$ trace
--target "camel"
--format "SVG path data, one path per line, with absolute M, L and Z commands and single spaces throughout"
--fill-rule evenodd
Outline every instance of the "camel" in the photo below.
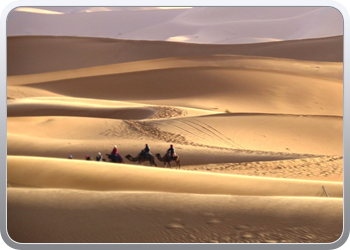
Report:
M 109 154 L 105 154 L 108 156 L 108 160 L 109 158 L 111 162 L 120 163 L 124 163 L 123 159 L 118 153 L 118 157 L 113 156 L 115 155 Z
M 164 162 L 164 167 L 166 167 L 166 163 L 168 164 L 171 169 L 171 165 L 170 163 L 171 161 L 175 161 L 179 169 L 180 169 L 180 158 L 177 154 L 175 157 L 171 157 L 167 154 L 164 155 L 164 157 L 160 157 L 162 156 L 158 153 L 157 152 L 156 156 L 159 161 Z
M 154 156 L 150 154 L 143 155 L 143 156 L 139 154 L 137 157 L 132 157 L 132 156 L 128 154 L 128 155 L 124 157 L 126 158 L 130 161 L 135 162 L 137 162 L 142 165 L 143 162 L 145 161 L 149 161 L 151 166 L 153 166 L 151 165 L 157 166 L 154 159 Z

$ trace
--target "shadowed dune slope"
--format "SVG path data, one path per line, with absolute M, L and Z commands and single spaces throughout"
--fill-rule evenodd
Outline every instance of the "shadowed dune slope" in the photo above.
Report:
M 89 107 L 74 106 L 70 104 L 49 104 L 51 103 L 43 104 L 34 104 L 36 103 L 28 104 L 16 104 L 8 105 L 7 114 L 8 112 L 8 117 L 15 116 L 62 116 L 85 117 L 107 118 L 110 119 L 145 119 L 150 117 L 154 115 L 156 111 L 149 108 L 145 108 L 141 107 L 137 108 L 133 108 L 129 107 L 123 108 L 105 107 L 107 108 L 91 106 Z
M 325 62 L 305 61 L 288 59 L 284 59 L 268 57 L 246 56 L 225 55 L 212 55 L 208 56 L 198 56 L 176 57 L 161 59 L 144 60 L 135 62 L 123 63 L 100 66 L 71 70 L 19 76 L 8 76 L 8 86 L 20 86 L 35 83 L 72 79 L 121 74 L 143 72 L 157 72 L 163 70 L 190 69 L 206 68 L 221 69 L 246 69 L 288 74 L 336 80 L 340 82 L 343 80 L 343 64 L 334 62 Z M 110 89 L 117 94 L 119 89 Z
M 21 37 L 7 37 L 7 72 L 9 76 L 67 70 L 120 63 L 169 57 L 190 56 L 198 56 L 219 54 L 234 55 L 244 55 L 294 59 L 301 60 L 318 61 L 339 62 L 343 62 L 343 36 L 313 39 L 241 45 L 216 45 L 190 44 L 173 42 L 120 40 L 100 38 L 54 37 L 46 37 L 25 36 Z
M 313 198 L 250 196 L 199 195 L 193 194 L 134 192 L 89 192 L 77 190 L 35 189 L 9 188 L 7 192 L 8 202 L 8 233 L 11 238 L 19 242 L 43 243 L 47 242 L 64 243 L 70 242 L 81 243 L 131 243 L 136 242 L 143 243 L 228 243 L 232 242 L 251 243 L 288 243 L 292 242 L 329 243 L 337 240 L 341 235 L 343 222 L 342 199 L 330 198 Z

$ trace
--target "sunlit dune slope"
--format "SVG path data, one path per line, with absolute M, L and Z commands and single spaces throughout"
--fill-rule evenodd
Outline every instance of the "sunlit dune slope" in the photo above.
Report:
M 90 98 L 125 101 L 161 105 L 167 105 L 196 108 L 218 111 L 272 113 L 335 115 L 342 115 L 342 94 L 343 85 L 340 79 L 342 74 L 342 64 L 324 63 L 316 64 L 311 62 L 289 61 L 272 59 L 229 57 L 215 56 L 210 58 L 180 58 L 132 63 L 65 72 L 40 75 L 9 77 L 8 82 L 9 88 L 17 88 L 21 86 L 32 87 L 62 95 L 83 98 Z
M 339 182 L 306 181 L 282 179 L 251 177 L 188 172 L 186 171 L 139 167 L 127 165 L 118 165 L 94 162 L 60 159 L 29 157 L 22 157 L 8 156 L 8 183 L 13 185 L 49 188 L 62 188 L 107 191 L 155 191 L 185 193 L 210 194 L 225 194 L 246 195 L 269 196 L 310 196 L 315 197 L 322 194 L 322 186 L 325 186 L 327 190 L 332 197 L 342 197 L 343 193 L 343 185 Z
M 179 134 L 180 130 L 169 131 L 167 119 L 163 119 L 164 123 L 156 124 L 150 121 L 126 121 L 110 119 L 74 117 L 57 117 L 45 116 L 43 117 L 16 117 L 8 118 L 7 145 L 7 151 L 8 155 L 42 156 L 47 157 L 66 158 L 71 154 L 76 159 L 85 159 L 86 154 L 94 157 L 100 151 L 107 160 L 106 153 L 110 153 L 113 145 L 118 145 L 119 153 L 124 157 L 128 154 L 135 156 L 139 154 L 145 143 L 149 144 L 154 155 L 157 153 L 164 154 L 170 143 L 175 143 L 177 152 L 181 157 L 181 166 L 214 163 L 245 162 L 302 158 L 310 157 L 310 153 L 295 147 L 293 151 L 285 149 L 286 145 L 290 146 L 291 140 L 286 140 L 286 143 L 272 149 L 279 149 L 276 153 L 268 148 L 269 144 L 261 151 L 254 151 L 254 144 L 245 144 L 246 148 L 242 149 L 241 145 L 235 144 L 235 139 L 225 137 L 226 130 L 218 126 L 221 131 L 217 131 L 213 134 L 205 129 L 196 131 L 190 129 L 187 133 Z M 323 153 L 321 146 L 314 147 L 313 154 Z M 163 163 L 156 159 L 156 165 L 163 167 Z M 317 142 L 304 141 L 309 144 L 315 146 Z M 139 164 L 136 162 L 130 162 L 124 159 L 128 164 Z M 26 130 L 23 130 L 23 124 L 26 124 Z M 184 129 L 188 129 L 188 125 L 184 124 Z M 149 166 L 149 161 L 143 164 Z
M 190 118 L 182 118 L 150 122 L 158 127 L 162 130 L 176 134 L 180 134 L 189 141 L 204 145 L 231 147 L 240 149 L 296 153 L 333 155 L 341 155 L 343 151 L 343 121 L 342 117 L 313 116 L 301 116 L 285 115 L 237 113 L 238 114 L 225 114 L 205 116 Z
M 120 63 L 161 58 L 188 56 L 199 56 L 220 54 L 229 55 L 244 55 L 294 59 L 299 60 L 338 62 L 343 62 L 343 36 L 314 39 L 300 40 L 280 42 L 273 42 L 257 44 L 237 45 L 217 45 L 189 44 L 173 42 L 117 40 L 112 39 L 98 38 L 56 37 L 45 37 L 26 36 L 22 37 L 7 37 L 7 72 L 9 76 L 67 70 Z
M 139 149 L 144 143 L 152 141 L 155 151 L 157 146 L 158 150 L 171 142 L 180 145 L 187 145 L 202 148 L 223 148 L 306 154 L 342 155 L 343 121 L 341 117 L 303 116 L 250 114 L 226 114 L 221 116 L 216 115 L 197 117 L 140 121 L 126 121 L 110 119 L 75 117 L 55 117 L 51 116 L 35 117 L 8 117 L 8 154 L 20 154 L 29 151 L 33 153 L 34 147 L 21 149 L 21 144 L 28 143 L 42 147 L 51 143 L 59 145 L 60 156 L 63 149 L 67 152 L 76 151 L 75 147 L 78 143 L 81 153 L 91 145 L 96 151 L 107 150 L 117 142 L 125 153 L 139 153 L 129 146 L 137 144 Z M 196 152 L 188 153 L 185 149 L 178 152 L 184 154 L 196 155 Z M 23 131 L 23 124 L 27 125 Z M 134 114 L 130 112 L 129 117 Z M 36 154 L 40 153 L 40 149 Z

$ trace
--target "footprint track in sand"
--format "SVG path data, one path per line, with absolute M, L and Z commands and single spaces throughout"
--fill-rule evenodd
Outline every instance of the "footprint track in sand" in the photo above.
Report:
M 160 119 L 169 118 L 180 117 L 184 117 L 188 115 L 188 112 L 185 110 L 184 109 L 167 106 L 148 106 L 148 108 L 150 108 L 156 111 L 156 113 L 152 116 L 147 119 Z
M 188 166 L 183 166 L 182 170 L 196 171 L 213 172 L 218 173 L 233 174 L 253 176 L 276 177 L 276 178 L 307 179 L 327 177 L 332 178 L 341 179 L 343 175 L 343 156 L 321 156 L 323 157 L 292 159 L 290 160 L 268 161 L 235 163 L 211 164 Z M 320 189 L 318 196 L 324 196 L 324 192 Z M 301 169 L 304 171 L 296 171 L 296 169 Z
M 190 223 L 185 226 L 183 224 L 175 223 L 170 223 L 165 226 L 165 230 L 174 230 L 172 232 L 177 234 L 177 238 L 181 239 L 185 242 L 192 243 L 200 242 L 213 243 L 329 243 L 338 239 L 341 234 L 341 230 L 329 232 L 325 232 L 317 228 L 311 226 L 299 227 L 278 226 L 268 225 L 260 226 L 262 225 L 234 225 L 229 222 L 223 223 L 207 224 L 200 226 L 195 226 Z M 222 229 L 218 231 L 218 227 Z M 219 231 L 222 233 L 216 233 Z
M 228 137 L 225 136 L 221 133 L 216 130 L 215 130 L 207 124 L 199 121 L 200 120 L 195 119 L 192 121 L 182 121 L 182 123 L 183 123 L 190 127 L 201 134 L 203 134 L 208 137 L 213 138 L 211 139 L 217 140 L 222 143 L 222 142 L 229 146 L 230 147 L 235 147 L 242 148 L 241 146 L 236 144 L 237 143 L 231 143 L 231 142 Z
M 240 145 L 230 138 L 226 136 L 222 133 L 206 123 L 199 121 L 197 122 L 201 122 L 207 129 L 220 138 L 221 138 L 228 143 L 228 144 L 238 148 L 244 149 L 244 147 Z
M 143 138 L 148 140 L 150 139 L 157 140 L 170 143 L 175 143 L 179 145 L 187 145 L 204 148 L 213 149 L 223 150 L 228 151 L 235 153 L 250 154 L 256 154 L 268 156 L 276 156 L 298 158 L 302 158 L 321 157 L 324 155 L 307 154 L 265 151 L 242 149 L 235 148 L 231 147 L 223 147 L 204 144 L 199 143 L 189 140 L 184 135 L 178 134 L 173 133 L 161 130 L 156 124 L 151 121 L 122 120 L 124 121 L 118 121 L 118 123 L 113 123 L 113 121 L 109 121 L 106 125 L 106 127 L 110 127 L 100 134 L 104 136 L 121 138 L 128 139 L 138 139 Z

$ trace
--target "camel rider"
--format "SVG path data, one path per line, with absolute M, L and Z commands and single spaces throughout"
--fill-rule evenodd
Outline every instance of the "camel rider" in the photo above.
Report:
M 101 153 L 99 151 L 98 154 L 96 157 L 96 161 L 102 161 L 103 160 L 102 157 Z
M 150 152 L 150 148 L 147 143 L 146 145 L 145 143 L 145 148 L 142 150 L 140 154 L 142 155 L 151 154 Z
M 117 144 L 116 146 L 115 144 L 112 150 L 112 153 L 110 154 L 117 156 L 118 154 Z
M 174 157 L 175 151 L 174 147 L 172 146 L 174 145 L 170 145 L 170 147 L 167 151 L 167 155 L 171 156 L 169 157 Z
M 113 160 L 116 161 L 118 160 L 118 152 L 117 145 L 114 145 L 111 155 L 112 159 L 113 162 Z

